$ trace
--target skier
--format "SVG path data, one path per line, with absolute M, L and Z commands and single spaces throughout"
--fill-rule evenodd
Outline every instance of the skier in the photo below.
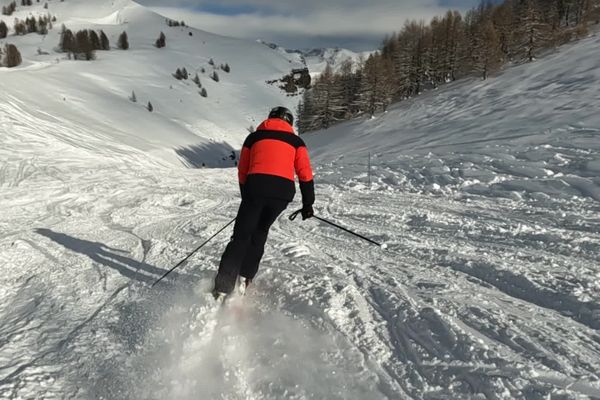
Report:
M 267 120 L 261 123 L 257 130 L 249 135 L 244 142 L 238 165 L 238 176 L 242 200 L 235 222 L 233 235 L 222 256 L 216 278 L 213 294 L 217 299 L 232 292 L 239 276 L 241 293 L 250 284 L 257 272 L 270 227 L 295 196 L 294 170 L 298 178 L 303 201 L 302 215 L 303 221 L 313 216 L 314 191 L 313 174 L 307 149 L 302 139 L 294 133 L 292 113 L 286 107 L 275 107 L 270 112 Z

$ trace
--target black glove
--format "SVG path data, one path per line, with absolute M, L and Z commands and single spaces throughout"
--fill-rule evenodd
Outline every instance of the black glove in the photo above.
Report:
M 312 205 L 304 205 L 301 211 L 302 216 L 302 220 L 305 220 L 313 217 L 314 215 L 314 211 Z

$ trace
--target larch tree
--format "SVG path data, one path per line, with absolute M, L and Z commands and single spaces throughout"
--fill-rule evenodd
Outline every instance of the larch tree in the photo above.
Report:
M 490 74 L 498 70 L 498 69 L 502 64 L 502 55 L 499 38 L 496 30 L 491 20 L 486 18 L 485 20 L 478 25 L 478 33 L 476 37 L 473 57 L 474 59 L 474 68 L 481 76 L 483 80 L 486 80 Z
M 542 19 L 541 14 L 533 0 L 526 0 L 521 12 L 520 24 L 520 28 L 518 31 L 523 52 L 523 56 L 525 60 L 530 62 L 534 60 L 539 50 L 550 41 L 549 34 L 550 33 L 549 26 Z
M 515 37 L 515 17 L 513 0 L 507 0 L 495 8 L 492 14 L 492 20 L 497 33 L 501 51 L 502 51 L 504 58 L 508 61 L 512 61 L 516 52 L 515 48 L 517 44 Z

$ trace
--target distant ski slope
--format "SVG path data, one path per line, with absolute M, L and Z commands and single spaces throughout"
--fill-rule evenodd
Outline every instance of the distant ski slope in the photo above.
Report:
M 24 19 L 30 15 L 50 14 L 57 17 L 53 30 L 46 36 L 32 34 L 16 37 L 11 32 L 5 41 L 17 45 L 25 61 L 20 67 L 12 69 L 0 68 L 0 91 L 10 99 L 17 99 L 23 112 L 43 112 L 81 123 L 103 136 L 104 140 L 116 145 L 122 144 L 160 156 L 164 160 L 177 164 L 188 161 L 174 150 L 185 148 L 198 163 L 232 165 L 220 162 L 231 150 L 239 148 L 250 126 L 256 126 L 273 105 L 282 104 L 294 109 L 299 97 L 287 97 L 284 92 L 266 81 L 280 78 L 303 65 L 254 41 L 228 38 L 186 27 L 168 27 L 164 18 L 129 0 L 106 1 L 68 0 L 64 2 L 50 1 L 47 11 L 41 2 L 29 7 L 19 5 L 14 16 L 0 18 L 11 25 L 14 18 Z M 68 61 L 65 54 L 56 53 L 62 23 L 75 32 L 80 29 L 105 30 L 111 42 L 111 51 L 97 51 L 97 61 Z M 198 72 L 203 87 L 207 89 L 208 98 L 200 97 L 200 90 L 191 80 L 178 81 L 171 75 L 184 66 L 192 77 Z M 116 49 L 118 35 L 123 31 L 129 34 L 130 49 L 126 51 Z M 167 36 L 167 47 L 156 49 L 154 43 L 161 31 Z M 209 78 L 214 68 L 208 62 L 214 60 L 220 79 L 218 83 Z M 60 137 L 60 132 L 44 132 L 44 123 L 38 129 L 51 136 Z M 217 68 L 226 63 L 231 66 L 231 74 Z M 145 108 L 149 100 L 155 109 L 151 114 Z M 129 98 L 134 90 L 138 101 L 132 104 Z M 82 134 L 78 140 L 85 143 L 90 137 Z
M 357 120 L 306 137 L 316 170 L 318 214 L 389 246 L 385 251 L 314 220 L 290 222 L 285 214 L 273 226 L 260 272 L 246 297 L 218 310 L 209 292 L 214 273 L 231 231 L 224 232 L 154 290 L 151 283 L 234 217 L 240 201 L 234 168 L 187 169 L 168 149 L 175 144 L 195 143 L 186 123 L 211 124 L 198 136 L 234 143 L 237 137 L 224 128 L 237 103 L 214 103 L 212 107 L 229 113 L 209 113 L 190 93 L 181 109 L 161 101 L 170 80 L 163 75 L 181 65 L 142 64 L 157 52 L 149 43 L 130 60 L 115 50 L 90 63 L 30 61 L 18 70 L 0 70 L 0 87 L 5 90 L 0 109 L 0 398 L 155 399 L 532 399 L 543 398 L 583 399 L 600 397 L 600 208 L 598 201 L 598 65 L 599 39 L 594 37 L 563 48 L 544 60 L 510 69 L 488 82 L 460 82 L 401 104 L 371 120 Z M 79 19 L 131 18 L 151 15 L 129 2 L 92 10 L 80 1 Z M 258 83 L 244 88 L 233 78 L 236 63 L 224 58 L 233 68 L 221 87 L 264 102 L 271 90 Z M 150 114 L 141 107 L 148 94 L 156 97 L 156 113 Z M 136 80 L 137 105 L 125 100 Z M 230 121 L 241 130 L 250 119 Z M 115 73 L 110 58 L 123 63 Z M 371 151 L 370 188 L 366 166 Z M 145 79 L 130 72 L 143 67 Z M 208 148 L 223 156 L 225 147 Z M 163 106 L 178 117 L 162 115 Z M 301 207 L 297 200 L 288 211 Z

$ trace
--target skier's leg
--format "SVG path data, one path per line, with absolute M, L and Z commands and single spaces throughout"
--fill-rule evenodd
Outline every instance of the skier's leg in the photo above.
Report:
M 234 289 L 236 280 L 244 257 L 250 244 L 252 234 L 256 229 L 261 213 L 262 205 L 254 199 L 244 199 L 240 206 L 234 227 L 234 232 L 231 240 L 222 256 L 217 275 L 215 279 L 215 292 L 230 293 Z
M 268 235 L 269 230 L 271 226 L 283 211 L 287 208 L 288 202 L 283 200 L 273 199 L 268 199 L 260 215 L 256 229 L 252 234 L 250 242 L 240 270 L 240 275 L 248 279 L 252 280 L 256 274 L 258 270 L 260 262 L 264 253 L 264 248 Z

